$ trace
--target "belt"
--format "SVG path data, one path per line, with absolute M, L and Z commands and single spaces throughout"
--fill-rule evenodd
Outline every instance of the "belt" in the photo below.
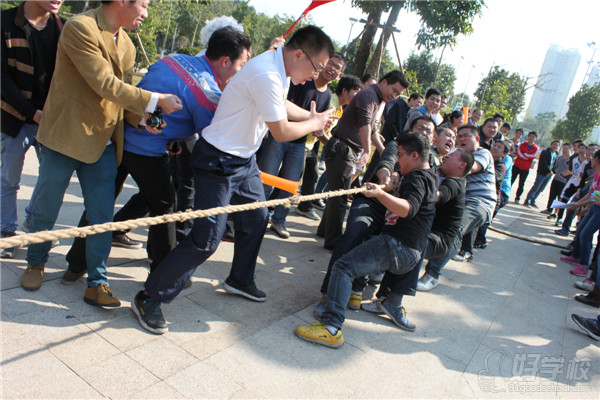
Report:
M 361 153 L 360 152 L 362 149 L 349 141 L 345 138 L 335 135 L 332 136 L 345 144 L 357 153 Z

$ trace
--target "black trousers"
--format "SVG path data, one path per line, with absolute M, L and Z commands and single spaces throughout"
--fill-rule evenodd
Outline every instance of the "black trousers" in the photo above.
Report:
M 123 187 L 124 177 L 130 174 L 137 184 L 140 190 L 139 196 L 132 201 L 131 200 L 113 217 L 115 222 L 143 217 L 148 209 L 151 217 L 173 212 L 175 200 L 175 192 L 171 180 L 167 156 L 157 157 L 146 156 L 124 151 L 122 164 L 119 168 L 116 185 L 120 183 L 119 189 Z M 148 237 L 148 255 L 153 261 L 151 265 L 151 271 L 155 269 L 162 260 L 175 246 L 175 223 L 169 223 L 150 226 Z M 77 239 L 67 256 L 70 271 L 80 272 L 86 269 L 85 256 L 85 239 Z M 143 199 L 145 206 L 140 203 Z
M 316 184 L 318 179 L 318 160 L 317 153 L 315 150 L 317 144 L 309 151 L 305 151 L 305 163 L 300 194 L 303 196 L 307 195 L 311 195 L 315 193 Z M 313 209 L 312 202 L 300 202 L 297 208 L 302 211 L 306 212 Z
M 515 199 L 519 200 L 524 189 L 524 185 L 529 173 L 529 169 L 525 170 L 519 168 L 513 165 L 512 169 L 511 184 L 515 184 L 514 183 L 518 176 L 519 177 L 519 181 Z
M 353 168 L 357 160 L 358 151 L 345 142 L 333 136 L 324 148 L 325 155 L 326 171 L 328 183 L 328 190 L 331 191 L 350 188 Z M 347 196 L 339 196 L 328 199 L 322 218 L 317 230 L 317 234 L 325 237 L 324 246 L 327 249 L 334 249 L 339 239 L 342 235 L 343 225 L 347 204 Z
M 551 183 L 550 190 L 547 207 L 548 210 L 551 210 L 551 204 L 552 204 L 554 200 L 558 200 L 559 199 L 562 192 L 566 183 L 567 182 L 560 182 L 555 179 L 557 178 L 553 179 Z

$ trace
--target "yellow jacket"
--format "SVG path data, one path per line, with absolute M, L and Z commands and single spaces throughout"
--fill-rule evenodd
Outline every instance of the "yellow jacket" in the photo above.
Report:
M 121 161 L 123 145 L 123 128 L 124 110 L 129 111 L 127 118 L 134 126 L 138 124 L 151 98 L 151 92 L 132 86 L 133 68 L 135 57 L 135 48 L 124 30 L 120 28 L 117 42 L 110 30 L 103 6 L 68 19 L 59 40 L 55 70 L 37 136 L 38 141 L 50 149 L 85 163 L 93 163 L 98 160 L 110 139 L 116 146 L 116 161 L 118 165 Z

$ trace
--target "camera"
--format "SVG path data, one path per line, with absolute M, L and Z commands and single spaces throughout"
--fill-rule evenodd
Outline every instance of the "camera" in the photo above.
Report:
M 154 112 L 149 114 L 148 118 L 146 120 L 146 125 L 161 130 L 161 126 L 163 123 L 163 116 L 162 109 L 158 106 L 157 106 Z

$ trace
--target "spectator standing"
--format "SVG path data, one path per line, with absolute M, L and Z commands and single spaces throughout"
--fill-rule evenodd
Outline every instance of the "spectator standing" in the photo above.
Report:
M 537 133 L 533 131 L 528 133 L 528 140 L 517 147 L 517 154 L 512 171 L 511 186 L 518 177 L 519 181 L 515 199 L 515 203 L 519 203 L 521 194 L 523 193 L 524 185 L 529 173 L 533 161 L 537 156 L 539 152 L 539 147 L 534 143 L 537 138 Z
M 541 152 L 539 159 L 536 179 L 525 200 L 523 205 L 538 208 L 535 202 L 538 196 L 543 192 L 554 173 L 555 166 L 557 155 L 558 147 L 560 143 L 557 139 L 551 143 L 550 147 Z

